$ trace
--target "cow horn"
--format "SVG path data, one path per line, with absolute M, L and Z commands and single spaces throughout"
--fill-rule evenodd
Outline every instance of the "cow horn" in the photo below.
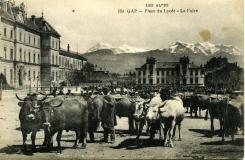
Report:
M 109 95 L 111 94 L 111 91 L 110 91 L 106 94 Z
M 59 107 L 63 104 L 63 102 L 62 100 L 60 104 L 53 106 L 55 105 L 50 105 L 54 108 Z
M 47 95 L 46 95 L 41 99 L 37 101 L 44 101 L 47 97 Z
M 158 107 L 159 109 L 164 107 L 167 101 L 163 101 Z
M 18 93 L 15 94 L 17 99 L 21 101 L 24 101 L 24 99 L 22 99 L 16 94 Z
M 109 103 L 105 98 L 104 101 L 105 103 Z

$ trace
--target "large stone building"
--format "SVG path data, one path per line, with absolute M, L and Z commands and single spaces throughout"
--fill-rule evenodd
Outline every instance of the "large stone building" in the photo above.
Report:
M 184 57 L 180 58 L 179 62 L 157 62 L 155 58 L 149 57 L 148 57 L 145 64 L 140 67 L 141 68 L 136 68 L 137 73 L 136 74 L 136 84 L 147 85 L 159 85 L 166 86 L 170 85 L 181 86 L 204 86 L 204 74 L 201 66 L 198 66 L 190 62 L 188 57 Z
M 53 83 L 57 83 L 65 79 L 65 74 L 70 70 L 76 69 L 81 70 L 86 59 L 78 54 L 73 52 L 68 49 L 67 51 L 60 49 L 60 34 L 44 19 L 43 14 L 40 18 L 33 15 L 28 19 L 27 16 L 24 3 L 22 3 L 17 7 L 12 0 L 0 0 L 0 73 L 3 73 L 6 77 L 8 84 L 15 88 L 38 87 L 49 88 Z

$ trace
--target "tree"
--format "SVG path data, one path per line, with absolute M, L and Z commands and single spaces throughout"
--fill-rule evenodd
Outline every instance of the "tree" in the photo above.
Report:
M 10 89 L 11 88 L 7 82 L 6 76 L 2 73 L 0 73 L 0 87 L 3 89 Z
M 220 89 L 225 88 L 229 90 L 242 89 L 243 89 L 243 70 L 241 67 L 237 66 L 237 63 L 229 63 L 227 59 L 228 58 L 217 57 L 219 58 L 214 57 L 209 60 L 205 66 L 206 74 L 205 78 L 205 82 L 206 86 L 211 87 L 216 89 Z

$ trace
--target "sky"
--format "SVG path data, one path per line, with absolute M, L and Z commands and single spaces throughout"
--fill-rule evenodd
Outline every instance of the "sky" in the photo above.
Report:
M 149 49 L 163 49 L 173 44 L 177 41 L 181 41 L 189 43 L 208 41 L 215 44 L 220 44 L 233 45 L 237 46 L 243 50 L 243 0 L 15 0 L 16 5 L 22 2 L 26 3 L 27 12 L 28 16 L 35 15 L 40 17 L 43 7 L 44 17 L 61 35 L 61 47 L 65 49 L 69 42 L 72 50 L 83 53 L 96 44 L 100 42 L 108 43 L 114 46 L 119 46 L 125 44 L 138 48 Z M 146 7 L 146 4 L 164 4 L 169 4 L 165 9 L 196 9 L 199 11 L 194 14 L 187 13 L 181 14 L 164 14 L 144 13 L 145 9 L 158 9 L 155 7 Z M 141 10 L 144 12 L 138 13 L 129 13 L 119 14 L 117 9 L 124 9 L 125 13 L 129 9 L 134 9 Z M 162 6 L 160 9 L 164 9 Z

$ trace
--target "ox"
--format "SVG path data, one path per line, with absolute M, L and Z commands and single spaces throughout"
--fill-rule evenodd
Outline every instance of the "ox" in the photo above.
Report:
M 155 106 L 156 105 L 160 104 L 162 101 L 162 100 L 159 93 L 156 96 L 151 99 L 143 101 L 139 101 L 136 105 L 136 110 L 134 116 L 135 123 L 137 135 L 136 140 L 137 143 L 139 143 L 139 138 L 142 132 L 144 125 L 147 125 L 147 133 L 149 130 L 150 127 L 150 139 L 153 139 L 154 135 L 156 129 L 159 129 L 160 125 L 160 121 L 156 120 L 146 120 L 146 116 L 149 108 L 151 108 Z M 161 134 L 160 137 L 161 139 Z
M 139 100 L 136 102 L 136 106 L 135 113 L 133 115 L 134 120 L 135 124 L 137 137 L 136 136 L 136 141 L 138 144 L 140 136 L 142 132 L 143 128 L 146 123 L 146 116 L 148 107 L 146 107 L 146 104 L 150 102 L 147 99 L 146 101 L 142 99 L 143 100 Z
M 41 111 L 39 107 L 38 108 L 38 103 L 43 101 L 48 97 L 46 96 L 39 100 L 36 94 L 28 94 L 28 96 L 23 99 L 21 99 L 16 93 L 16 98 L 21 102 L 18 102 L 18 104 L 21 108 L 19 113 L 20 127 L 22 133 L 23 141 L 23 149 L 26 150 L 26 146 L 27 134 L 29 134 L 31 131 L 32 149 L 35 150 L 35 140 L 37 131 L 41 128 L 42 124 L 42 120 Z
M 72 147 L 76 148 L 78 144 L 78 140 L 83 143 L 82 144 L 82 148 L 86 148 L 86 138 L 88 123 L 88 115 L 87 102 L 82 99 L 72 98 L 66 98 L 66 99 L 58 97 L 46 102 L 45 101 L 42 105 L 44 121 L 43 125 L 45 130 L 48 134 L 48 146 L 49 150 L 52 145 L 52 138 L 55 133 L 58 132 L 56 140 L 58 145 L 58 150 L 57 151 L 61 153 L 62 151 L 60 141 L 61 141 L 62 131 L 64 130 L 68 131 L 71 130 L 76 132 L 76 138 L 75 143 Z
M 137 102 L 132 100 L 127 97 L 123 98 L 121 98 L 117 100 L 115 107 L 117 108 L 115 108 L 116 110 L 116 114 L 119 118 L 124 117 L 128 117 L 129 132 L 132 133 L 134 133 L 135 130 L 134 125 L 134 121 L 133 116 L 136 110 L 136 104 Z
M 115 131 L 114 126 L 115 126 L 117 122 L 116 122 L 115 103 L 116 103 L 114 98 L 112 96 L 104 95 L 106 96 L 98 95 L 90 100 L 89 101 L 89 105 L 88 109 L 89 113 L 89 128 L 88 128 L 90 139 L 93 143 L 94 139 L 94 133 L 97 129 L 101 121 L 102 122 L 101 124 L 104 130 L 104 136 L 103 140 L 104 142 L 108 142 L 108 135 L 111 134 L 111 138 L 112 144 L 115 140 Z
M 163 128 L 164 134 L 164 145 L 171 147 L 173 147 L 172 140 L 174 138 L 175 134 L 175 130 L 177 125 L 178 125 L 179 133 L 179 140 L 181 140 L 181 122 L 183 121 L 184 117 L 185 109 L 184 109 L 182 100 L 178 97 L 174 97 L 174 98 L 167 100 L 159 104 L 149 108 L 146 118 L 149 120 L 157 120 L 159 119 L 161 124 L 161 128 Z M 167 133 L 169 137 L 168 139 L 168 142 L 166 144 L 167 137 Z M 160 128 L 160 133 L 161 131 L 161 129 Z
M 210 103 L 210 96 L 201 94 L 197 94 L 199 95 L 195 95 L 191 96 L 191 102 L 192 100 L 190 107 L 190 114 L 192 118 L 193 111 L 195 113 L 195 117 L 198 117 L 197 113 L 199 108 L 199 115 L 201 118 L 201 110 L 206 110 L 205 119 L 209 118 L 208 117 L 208 113 L 207 109 Z
M 244 121 L 244 100 L 242 96 L 238 96 L 236 97 L 232 97 L 231 99 L 225 107 L 226 107 L 224 117 L 224 125 L 223 130 L 224 128 L 222 135 L 222 140 L 224 143 L 225 139 L 225 135 L 231 135 L 232 141 L 234 141 L 234 136 L 238 128 L 242 129 L 243 131 Z
M 215 96 L 214 98 L 214 96 L 210 96 L 209 99 L 209 104 L 207 106 L 210 117 L 211 127 L 211 136 L 215 135 L 214 134 L 214 127 L 213 122 L 214 124 L 214 119 L 218 119 L 220 123 L 220 134 L 222 134 L 224 125 L 224 118 L 227 106 L 227 98 L 225 98 L 221 99 Z

